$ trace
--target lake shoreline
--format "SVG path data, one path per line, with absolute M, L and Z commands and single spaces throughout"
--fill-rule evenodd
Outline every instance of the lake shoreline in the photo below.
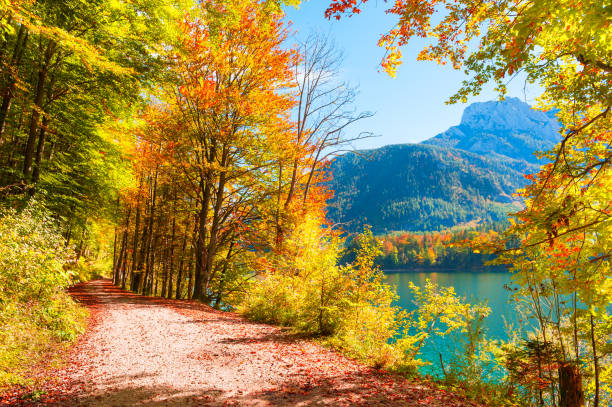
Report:
M 510 271 L 508 269 L 501 267 L 483 267 L 461 268 L 434 268 L 425 267 L 421 268 L 411 268 L 389 269 L 381 268 L 384 273 L 397 274 L 404 273 L 408 274 L 415 273 L 465 273 L 465 272 L 472 273 L 505 273 L 510 274 Z

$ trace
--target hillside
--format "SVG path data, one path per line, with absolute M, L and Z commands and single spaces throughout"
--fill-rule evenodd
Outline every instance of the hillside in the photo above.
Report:
M 513 192 L 525 184 L 524 174 L 537 171 L 537 161 L 533 153 L 536 149 L 548 149 L 556 142 L 558 124 L 546 114 L 531 110 L 527 104 L 512 98 L 502 102 L 473 103 L 464 112 L 461 124 L 420 144 L 389 145 L 378 149 L 352 152 L 336 158 L 331 165 L 332 180 L 329 184 L 336 194 L 330 204 L 329 215 L 334 221 L 345 223 L 348 230 L 357 230 L 364 224 L 371 224 L 375 232 L 380 233 L 396 230 L 426 231 L 437 230 L 475 221 L 493 222 L 505 219 L 507 212 L 521 205 L 512 196 Z

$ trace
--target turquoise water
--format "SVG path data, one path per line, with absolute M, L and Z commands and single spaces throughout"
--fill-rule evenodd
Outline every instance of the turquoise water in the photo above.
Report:
M 512 305 L 508 301 L 511 294 L 503 287 L 511 282 L 511 275 L 506 272 L 421 272 L 408 271 L 404 272 L 390 271 L 385 273 L 387 282 L 396 286 L 399 297 L 397 304 L 410 311 L 415 309 L 407 283 L 412 282 L 416 285 L 424 286 L 427 278 L 439 285 L 448 287 L 453 286 L 457 294 L 471 303 L 484 302 L 491 308 L 491 312 L 484 323 L 487 337 L 493 339 L 507 339 L 506 323 L 517 324 L 518 318 Z M 448 355 L 449 349 L 456 347 L 457 338 L 449 337 L 444 337 L 423 349 L 421 358 L 432 362 L 433 374 L 439 365 L 439 354 Z

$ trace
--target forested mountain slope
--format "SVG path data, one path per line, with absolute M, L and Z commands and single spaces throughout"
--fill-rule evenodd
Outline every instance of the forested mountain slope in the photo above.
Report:
M 525 184 L 524 174 L 536 171 L 538 163 L 533 151 L 552 147 L 557 139 L 558 123 L 547 114 L 529 109 L 529 105 L 517 99 L 509 99 L 503 102 L 474 103 L 465 110 L 461 124 L 420 144 L 390 145 L 378 149 L 352 152 L 336 158 L 330 168 L 333 177 L 329 184 L 336 193 L 330 204 L 329 215 L 334 221 L 345 223 L 348 230 L 358 230 L 362 224 L 371 224 L 377 233 L 395 230 L 428 231 L 437 230 L 475 221 L 493 222 L 505 219 L 507 212 L 521 205 L 511 196 L 514 191 Z

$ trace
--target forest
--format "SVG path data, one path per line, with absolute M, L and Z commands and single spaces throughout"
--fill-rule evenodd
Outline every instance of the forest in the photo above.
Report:
M 468 242 L 478 239 L 488 240 L 497 237 L 500 231 L 505 230 L 505 225 L 501 223 L 481 226 L 477 228 L 470 228 L 440 232 L 398 232 L 374 237 L 380 241 L 381 247 L 380 255 L 375 259 L 375 264 L 384 270 L 433 270 L 462 271 L 473 270 L 484 271 L 488 262 L 494 261 L 495 255 L 482 253 L 476 248 L 476 252 L 469 246 Z M 361 247 L 359 239 L 349 239 L 343 261 L 348 261 L 354 258 Z M 496 270 L 503 270 L 503 267 L 497 267 Z
M 334 176 L 328 183 L 334 194 L 328 205 L 328 216 L 333 220 L 344 224 L 347 231 L 356 232 L 366 224 L 371 225 L 375 233 L 383 234 L 395 231 L 438 231 L 478 222 L 493 223 L 506 220 L 508 212 L 518 209 L 521 204 L 511 196 L 515 190 L 525 185 L 525 172 L 535 172 L 534 167 L 522 161 L 512 161 L 478 155 L 464 151 L 425 145 L 393 145 L 370 151 L 350 152 L 335 159 L 328 167 Z
M 346 230 L 329 219 L 327 203 L 335 193 L 328 166 L 334 157 L 368 134 L 351 133 L 352 125 L 373 115 L 356 105 L 358 89 L 342 80 L 341 53 L 327 35 L 295 33 L 283 11 L 300 5 L 300 0 L 65 0 L 0 0 L 0 385 L 0 390 L 32 386 L 29 371 L 86 335 L 100 313 L 69 294 L 76 284 L 105 277 L 125 292 L 237 312 L 248 320 L 280 325 L 379 371 L 385 369 L 415 380 L 432 380 L 448 391 L 484 405 L 515 406 L 604 407 L 612 401 L 611 247 L 612 221 L 612 92 L 612 8 L 603 0 L 524 1 L 426 0 L 382 3 L 393 24 L 378 40 L 384 52 L 381 70 L 394 77 L 402 61 L 402 49 L 412 37 L 431 40 L 415 58 L 447 65 L 469 75 L 448 103 L 464 102 L 492 84 L 503 99 L 508 81 L 519 74 L 542 89 L 536 108 L 557 114 L 560 142 L 540 155 L 544 164 L 521 185 L 510 179 L 492 181 L 491 173 L 476 172 L 476 179 L 513 196 L 521 205 L 498 204 L 494 222 L 508 216 L 507 226 L 493 230 L 392 234 L 365 226 L 349 238 Z M 395 305 L 397 293 L 385 282 L 381 267 L 475 265 L 486 259 L 509 268 L 512 274 L 514 303 L 529 324 L 506 341 L 488 340 L 481 324 L 490 311 L 485 304 L 469 304 L 451 289 L 431 284 L 411 287 L 417 309 L 408 313 Z M 440 356 L 444 377 L 419 379 L 423 347 L 437 336 L 464 335 L 453 354 Z M 353 15 L 372 12 L 367 1 L 330 0 L 324 18 L 343 21 Z M 488 197 L 472 196 L 464 189 L 466 208 L 455 206 L 440 215 L 444 222 L 469 221 L 464 212 L 482 212 Z M 439 205 L 407 200 L 372 215 L 400 218 L 408 213 L 418 222 L 419 214 Z M 450 191 L 453 181 L 440 174 L 439 182 Z M 466 173 L 460 168 L 452 174 L 462 180 Z M 431 154 L 421 153 L 414 160 L 431 159 Z

